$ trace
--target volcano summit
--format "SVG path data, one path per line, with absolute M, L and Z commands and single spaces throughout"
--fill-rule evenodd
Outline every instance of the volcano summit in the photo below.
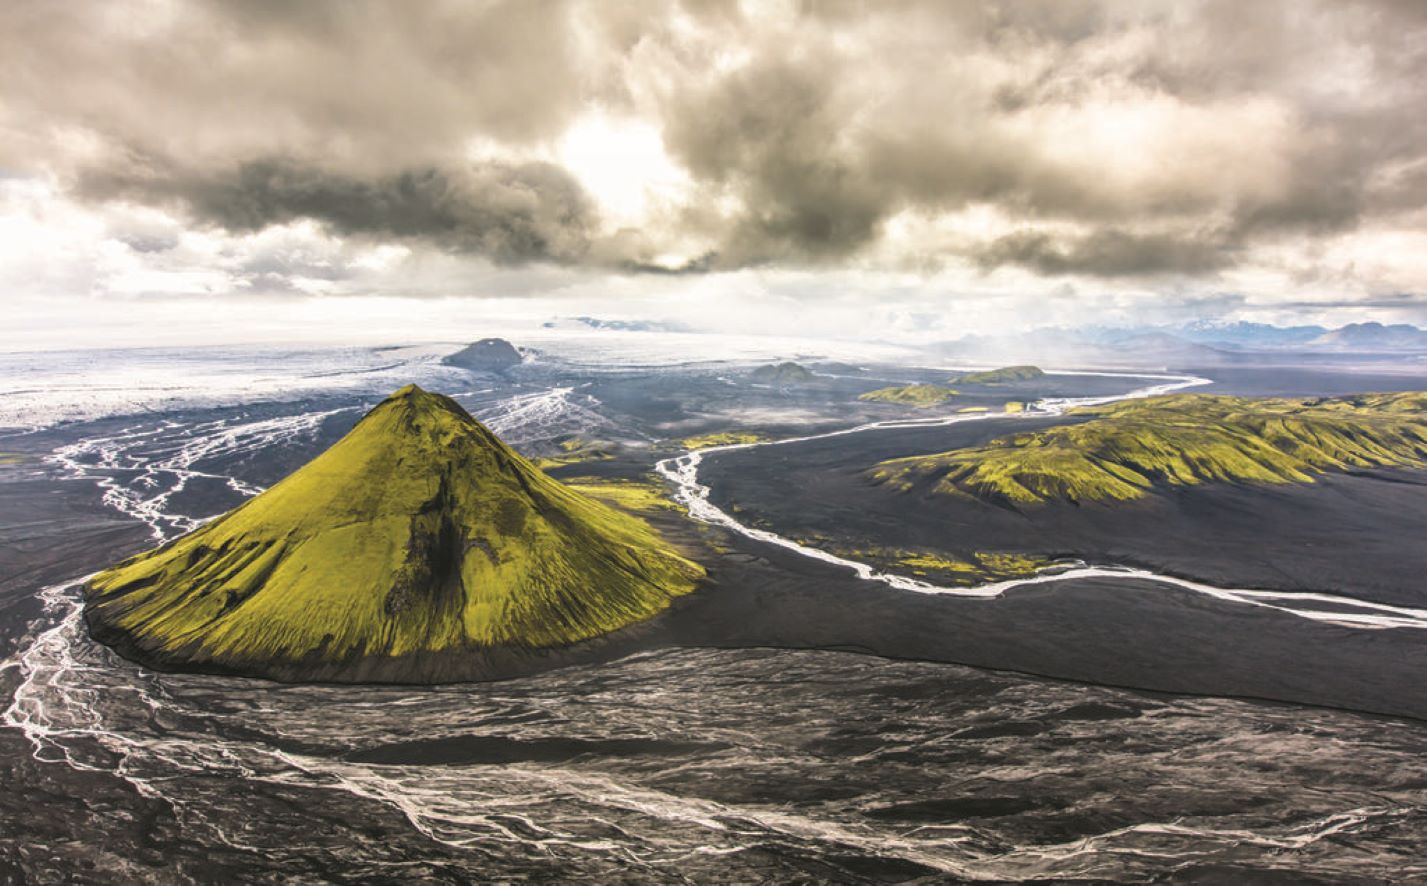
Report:
M 269 490 L 192 533 L 98 574 L 88 583 L 86 619 L 92 634 L 130 658 L 161 669 L 234 673 L 289 681 L 436 682 L 491 677 L 491 661 L 589 640 L 651 617 L 692 589 L 704 573 L 640 520 L 571 491 L 514 452 L 452 400 L 409 385 L 374 407 L 341 441 Z

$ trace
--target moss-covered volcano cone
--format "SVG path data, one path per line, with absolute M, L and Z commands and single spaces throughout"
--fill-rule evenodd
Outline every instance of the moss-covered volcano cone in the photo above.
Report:
M 89 582 L 87 616 L 93 635 L 141 661 L 161 666 L 245 673 L 287 679 L 464 679 L 480 673 L 459 663 L 484 651 L 554 647 L 586 640 L 648 618 L 691 589 L 703 570 L 677 552 L 642 521 L 571 491 L 515 453 L 450 399 L 408 385 L 378 405 L 335 445 L 277 485 L 199 530 L 97 575 Z

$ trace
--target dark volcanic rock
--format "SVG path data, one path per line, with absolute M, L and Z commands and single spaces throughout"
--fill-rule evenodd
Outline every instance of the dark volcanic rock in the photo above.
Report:
M 761 383 L 778 385 L 801 384 L 814 380 L 814 373 L 802 366 L 793 362 L 785 362 L 776 365 L 770 364 L 755 369 L 751 374 L 752 379 Z
M 498 338 L 487 338 L 478 341 L 445 358 L 447 364 L 470 370 L 484 372 L 502 372 L 521 363 L 522 358 L 518 350 L 508 341 Z

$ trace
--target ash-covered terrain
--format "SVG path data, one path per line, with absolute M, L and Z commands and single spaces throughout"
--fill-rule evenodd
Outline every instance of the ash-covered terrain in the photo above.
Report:
M 592 348 L 519 341 L 521 362 L 469 369 L 442 361 L 461 346 L 291 356 L 234 353 L 135 401 L 84 386 L 68 358 L 158 377 L 159 355 L 57 356 L 28 389 L 29 416 L 0 439 L 0 744 L 0 866 L 20 880 L 406 879 L 595 878 L 653 882 L 806 878 L 847 882 L 1003 879 L 1400 880 L 1426 875 L 1417 849 L 1427 831 L 1427 702 L 1417 678 L 1427 663 L 1427 604 L 1412 577 L 1421 574 L 1422 486 L 1413 469 L 1334 474 L 1308 485 L 1188 487 L 1129 510 L 1056 507 L 1032 514 L 931 496 L 902 496 L 867 479 L 875 464 L 1076 421 L 1073 405 L 1165 390 L 1299 397 L 1427 387 L 1414 376 L 1237 367 L 965 380 L 978 367 L 797 347 L 725 358 L 671 353 L 688 337 L 670 335 L 636 355 L 600 338 Z M 626 639 L 549 653 L 536 674 L 498 683 L 413 687 L 283 685 L 235 677 L 155 673 L 124 660 L 86 634 L 80 585 L 91 572 L 194 529 L 287 476 L 349 431 L 400 380 L 445 393 L 552 477 L 642 519 L 698 557 L 710 580 Z M 863 394 L 921 385 L 957 391 L 931 404 Z M 970 562 L 970 577 L 937 571 L 936 562 Z M 58 373 L 79 387 L 44 393 Z

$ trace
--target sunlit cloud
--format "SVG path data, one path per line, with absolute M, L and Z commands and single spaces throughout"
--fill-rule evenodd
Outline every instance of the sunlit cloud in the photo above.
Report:
M 1388 297 L 1427 292 L 1427 121 L 1422 116 L 1427 17 L 1411 4 L 1362 2 L 953 4 L 917 1 L 892 4 L 618 4 L 344 5 L 77 3 L 6 7 L 0 25 L 0 283 L 26 325 L 7 334 L 15 340 L 72 316 L 119 322 L 147 300 L 193 300 L 207 313 L 250 299 L 334 305 L 355 318 L 359 299 L 522 301 L 531 319 L 583 299 L 582 313 L 670 318 L 693 328 L 783 328 L 854 337 L 939 336 L 1027 322 L 1148 321 L 1196 310 L 1232 317 L 1426 319 L 1419 300 Z M 231 335 L 257 334 L 233 321 Z

